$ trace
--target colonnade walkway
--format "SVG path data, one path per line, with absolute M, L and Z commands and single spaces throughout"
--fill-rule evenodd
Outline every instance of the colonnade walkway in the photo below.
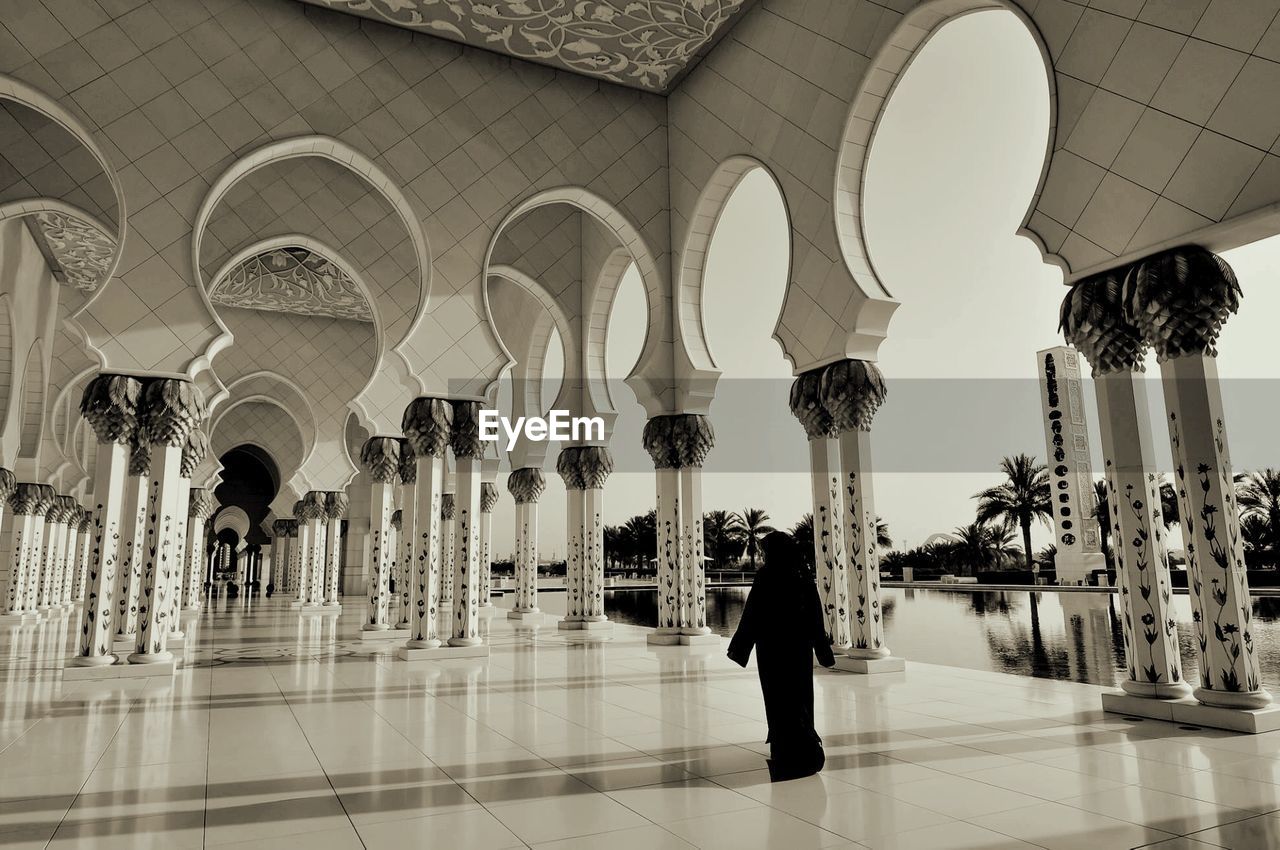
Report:
M 61 668 L 74 647 L 75 616 L 0 634 L 0 846 L 9 847 L 175 848 L 202 847 L 398 848 L 445 846 L 484 850 L 525 846 L 567 848 L 958 848 L 1280 847 L 1280 733 L 1243 736 L 1103 713 L 1095 686 L 913 663 L 906 673 L 865 676 L 817 672 L 817 723 L 827 745 L 828 767 L 818 777 L 771 786 L 765 770 L 763 709 L 753 667 L 742 671 L 723 657 L 723 647 L 650 647 L 641 628 L 617 624 L 607 637 L 515 623 L 501 615 L 484 617 L 491 657 L 410 663 L 396 660 L 396 645 L 358 640 L 363 604 L 346 605 L 340 617 L 300 617 L 284 601 L 220 600 L 208 602 L 188 634 L 177 676 L 61 684 Z

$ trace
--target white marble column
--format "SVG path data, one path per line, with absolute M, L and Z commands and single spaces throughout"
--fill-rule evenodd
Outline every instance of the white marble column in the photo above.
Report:
M 476 646 L 481 643 L 479 621 L 479 524 L 483 443 L 479 436 L 480 402 L 458 401 L 453 403 L 454 412 L 451 445 L 455 459 L 456 479 L 455 507 L 457 518 L 453 549 L 453 610 L 452 631 L 448 644 L 455 647 Z
M 64 546 L 66 525 L 64 518 L 67 508 L 66 501 L 69 497 L 55 494 L 46 512 L 42 543 L 43 548 L 40 567 L 38 605 L 39 610 L 47 612 L 58 603 L 58 584 L 60 577 L 59 569 Z
M 495 483 L 483 482 L 481 488 L 479 534 L 479 575 L 480 581 L 479 602 L 480 608 L 492 608 L 492 525 L 493 511 L 499 499 L 499 492 Z
M 93 529 L 92 513 L 85 509 L 79 527 L 77 562 L 77 581 L 75 589 L 75 602 L 87 602 L 88 584 L 90 579 L 91 557 L 94 540 L 92 533 Z M 111 601 L 109 597 L 106 602 L 109 622 Z M 108 621 L 108 632 L 110 626 Z
M 412 554 L 413 579 L 409 638 L 405 650 L 430 650 L 440 647 L 437 622 L 439 592 L 442 570 L 442 519 L 445 476 L 444 460 L 452 431 L 453 407 L 447 400 L 423 397 L 413 400 L 404 413 L 402 427 L 415 459 L 415 531 Z
M 655 504 L 656 545 L 657 622 L 655 630 L 646 637 L 649 644 L 672 645 L 678 643 L 681 629 L 681 606 L 684 583 L 681 576 L 681 558 L 684 536 L 681 525 L 680 482 L 679 459 L 672 434 L 673 418 L 669 416 L 655 416 L 646 422 L 642 438 L 644 446 L 654 460 L 656 485 Z
M 523 619 L 528 615 L 539 615 L 538 598 L 538 501 L 546 486 L 546 481 L 541 469 L 526 467 L 514 470 L 508 478 L 507 486 L 515 502 L 515 560 L 514 567 L 515 595 L 513 607 L 507 616 L 512 619 Z
M 1206 705 L 1231 709 L 1261 709 L 1271 704 L 1271 695 L 1263 686 L 1251 629 L 1252 603 L 1248 586 L 1216 358 L 1216 342 L 1223 324 L 1239 304 L 1239 287 L 1234 274 L 1224 260 L 1201 248 L 1191 246 L 1163 252 L 1139 262 L 1125 280 L 1127 316 L 1157 353 L 1166 405 L 1180 511 L 1179 518 L 1186 546 L 1200 676 L 1194 697 Z
M 371 488 L 369 590 L 368 610 L 363 629 L 367 631 L 385 631 L 390 629 L 389 579 L 393 553 L 389 549 L 390 527 L 394 496 L 393 492 L 397 478 L 399 458 L 399 443 L 395 437 L 372 437 L 362 447 L 361 459 L 372 480 Z
M 149 447 L 139 442 L 141 435 L 136 430 L 131 439 L 121 523 L 121 535 L 120 568 L 117 579 L 117 606 L 115 616 L 115 636 L 118 641 L 136 641 L 138 607 L 141 593 L 146 524 L 146 514 L 149 486 L 151 453 Z
M 289 595 L 296 596 L 298 592 L 300 577 L 300 533 L 299 522 L 295 519 L 286 519 L 287 526 L 286 545 L 287 572 L 289 577 Z M 296 602 L 297 606 L 301 604 L 300 600 Z
M 410 629 L 413 618 L 413 583 L 416 576 L 415 558 L 417 547 L 417 525 L 418 521 L 417 498 L 417 465 L 412 446 L 408 439 L 400 439 L 400 455 L 398 473 L 401 484 L 400 491 L 400 523 L 396 536 L 397 570 L 397 590 L 395 603 L 397 607 L 397 628 Z
M 204 488 L 191 488 L 188 501 L 188 525 L 185 548 L 186 563 L 184 569 L 185 580 L 182 605 L 185 610 L 192 611 L 199 610 L 201 603 L 201 592 L 204 576 L 205 524 L 213 509 L 213 497 L 209 490 Z
M 5 511 L 9 506 L 9 501 L 12 496 L 17 484 L 16 478 L 10 469 L 0 467 L 0 526 L 3 522 Z M 14 594 L 17 577 L 17 559 L 9 561 L 8 568 L 8 579 L 3 607 L 0 607 L 0 623 L 6 622 L 6 618 L 11 617 L 11 598 Z M 21 613 L 12 619 L 20 619 Z M 16 536 L 16 525 L 14 533 Z
M 1183 677 L 1178 636 L 1172 606 L 1172 590 L 1160 511 L 1159 486 L 1145 377 L 1142 362 L 1146 344 L 1137 328 L 1123 317 L 1123 269 L 1077 283 L 1066 296 L 1061 314 L 1064 337 L 1090 362 L 1097 402 L 1115 564 L 1120 588 L 1119 602 L 1128 677 L 1121 687 L 1130 696 L 1163 700 L 1187 697 L 1192 690 Z M 1049 461 L 1059 464 L 1071 461 L 1066 448 Z
M 282 519 L 273 520 L 272 526 L 271 557 L 273 574 L 276 585 L 272 592 L 282 593 L 287 590 L 286 583 L 282 578 L 283 572 L 280 568 L 283 563 L 284 554 L 286 545 L 282 540 L 286 528 Z
M 68 511 L 65 521 L 65 532 L 63 549 L 61 557 L 61 568 L 62 578 L 60 588 L 60 605 L 69 609 L 74 603 L 75 589 L 78 578 L 77 571 L 77 557 L 79 549 L 79 529 L 83 511 L 79 504 L 72 497 L 72 504 Z
M 348 509 L 348 499 L 346 493 L 339 491 L 326 492 L 327 542 L 327 549 L 324 574 L 325 578 L 324 605 L 333 608 L 340 607 L 339 589 L 340 585 L 342 546 L 341 526 Z
M 581 565 L 582 587 L 582 618 L 584 623 L 596 628 L 607 623 L 604 607 L 604 548 L 603 541 L 604 519 L 604 485 L 613 468 L 613 460 L 607 446 L 583 446 L 578 458 L 583 481 L 582 502 L 582 554 Z
M 170 661 L 173 657 L 167 648 L 169 628 L 170 595 L 178 588 L 173 576 L 181 571 L 181 556 L 175 549 L 179 508 L 178 500 L 183 450 L 189 434 L 204 418 L 204 405 L 198 389 L 189 381 L 159 378 L 146 383 L 140 406 L 139 423 L 145 443 L 151 447 L 151 461 L 143 568 L 142 596 L 138 612 L 137 652 L 129 656 L 130 663 L 140 664 Z M 185 515 L 187 493 L 183 488 L 181 509 Z
M 842 652 L 852 645 L 850 626 L 848 570 L 845 548 L 845 513 L 840 464 L 840 445 L 833 426 L 831 416 L 822 402 L 821 389 L 822 368 L 801 374 L 792 385 L 789 406 L 807 434 L 810 463 L 814 563 L 816 580 L 823 611 L 825 635 L 837 652 Z
M 561 447 L 557 460 L 557 472 L 563 480 L 566 491 L 566 523 L 565 576 L 566 612 L 559 625 L 562 629 L 581 628 L 583 604 L 582 599 L 583 493 L 583 479 L 578 460 L 578 447 Z
M 303 555 L 304 559 L 303 607 L 309 609 L 322 608 L 325 579 L 324 574 L 327 550 L 326 537 L 328 513 L 327 508 L 327 493 L 323 491 L 309 491 L 303 496 L 300 519 L 303 523 Z
M 170 638 L 182 638 L 181 617 L 183 598 L 186 593 L 186 572 L 190 562 L 187 547 L 187 535 L 190 518 L 191 477 L 208 453 L 208 440 L 199 424 L 188 435 L 182 449 L 178 485 L 174 500 L 174 563 L 171 579 L 169 620 L 171 629 Z
M 32 540 L 32 547 L 28 564 L 27 595 L 28 610 L 38 612 L 41 608 L 43 585 L 43 570 L 46 559 L 46 544 L 49 527 L 48 514 L 56 507 L 56 493 L 50 485 L 37 484 L 40 502 L 37 511 L 38 520 Z
M 293 562 L 295 607 L 305 607 L 309 585 L 308 564 L 311 551 L 309 527 L 304 515 L 303 500 L 299 499 L 293 504 L 294 541 Z
M 843 360 L 826 366 L 822 375 L 822 394 L 824 407 L 832 417 L 832 425 L 839 435 L 842 496 L 844 515 L 843 527 L 846 558 L 850 615 L 849 619 L 851 643 L 844 653 L 850 663 L 841 664 L 841 669 L 863 672 L 892 671 L 904 668 L 901 659 L 890 659 L 890 652 L 885 642 L 872 470 L 871 423 L 875 413 L 886 397 L 887 389 L 883 375 L 875 364 L 859 360 Z
M 10 621 L 21 621 L 34 615 L 29 589 L 31 561 L 39 550 L 39 541 L 42 535 L 43 521 L 42 495 L 38 485 L 31 483 L 16 483 L 9 497 L 9 506 L 13 512 L 12 527 L 12 555 L 10 579 L 6 594 L 4 615 Z
M 456 513 L 456 492 L 443 492 L 441 500 L 441 530 L 439 543 L 440 551 L 440 575 L 438 581 L 438 606 L 441 611 L 452 612 L 453 596 L 454 543 L 456 531 L 455 521 Z

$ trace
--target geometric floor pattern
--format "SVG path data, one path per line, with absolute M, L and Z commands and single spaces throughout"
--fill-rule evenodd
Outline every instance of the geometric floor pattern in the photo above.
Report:
M 574 642 L 555 630 L 553 618 L 540 628 L 512 624 L 500 609 L 485 621 L 493 654 L 488 659 L 407 663 L 357 640 L 363 599 L 345 605 L 341 618 L 301 618 L 280 601 L 215 603 L 191 623 L 184 660 L 176 678 L 62 685 L 60 669 L 73 644 L 74 624 L 65 619 L 0 634 L 0 845 L 7 847 L 180 848 L 565 848 L 742 850 L 746 848 L 1160 848 L 1164 849 L 1280 847 L 1280 733 L 1246 736 L 1103 715 L 1096 687 L 908 662 L 907 673 L 870 677 L 822 671 L 816 675 L 818 725 L 827 745 L 828 767 L 817 777 L 771 786 L 765 770 L 763 712 L 755 675 L 725 660 L 721 646 L 689 649 L 647 647 L 642 628 L 616 625 L 609 640 Z

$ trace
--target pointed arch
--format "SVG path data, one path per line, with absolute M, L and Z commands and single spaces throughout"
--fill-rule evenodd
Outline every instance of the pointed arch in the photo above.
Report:
M 1049 94 L 1049 128 L 1044 159 L 1037 186 L 1029 202 L 1017 234 L 1034 241 L 1045 260 L 1068 270 L 1066 260 L 1048 251 L 1041 237 L 1027 226 L 1036 209 L 1047 177 L 1056 137 L 1057 111 L 1056 83 L 1050 53 L 1037 27 L 1017 3 L 1012 0 L 926 0 L 904 15 L 882 45 L 872 62 L 851 102 L 838 156 L 833 197 L 837 240 L 847 268 L 866 298 L 885 305 L 868 316 L 870 323 L 884 327 L 859 328 L 859 333 L 883 333 L 897 303 L 877 272 L 867 246 L 863 205 L 867 162 L 885 108 L 907 68 L 934 35 L 951 20 L 976 12 L 999 10 L 1010 12 L 1024 25 L 1043 59 Z
M 21 408 L 22 424 L 19 440 L 18 457 L 31 459 L 38 456 L 44 418 L 44 368 L 42 339 L 37 339 L 31 347 L 25 360 L 21 394 L 22 401 Z

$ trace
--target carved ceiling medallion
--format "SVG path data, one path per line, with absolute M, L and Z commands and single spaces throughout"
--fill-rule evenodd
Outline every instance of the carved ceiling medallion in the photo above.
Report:
M 654 92 L 664 92 L 683 70 L 695 61 L 727 22 L 749 5 L 748 0 L 514 0 L 497 0 L 487 3 L 452 0 L 304 0 L 454 40 Z
M 351 320 L 372 323 L 374 319 L 370 305 L 354 280 L 325 257 L 300 247 L 284 247 L 253 256 L 233 267 L 210 291 L 210 300 L 216 304 L 240 308 Z

